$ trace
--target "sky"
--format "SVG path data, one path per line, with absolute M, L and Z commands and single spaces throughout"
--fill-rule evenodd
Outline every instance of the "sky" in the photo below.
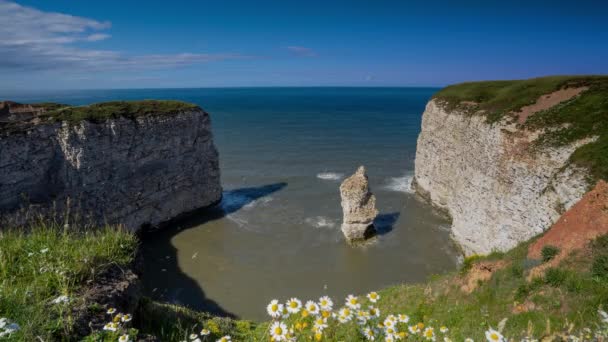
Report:
M 121 88 L 298 86 L 439 86 L 466 81 L 498 79 L 516 79 L 558 74 L 608 74 L 608 1 L 596 0 L 559 1 L 478 1 L 300 0 L 223 0 L 207 1 L 25 0 L 16 2 L 0 0 L 0 91 L 14 91 L 30 89 L 98 89 Z

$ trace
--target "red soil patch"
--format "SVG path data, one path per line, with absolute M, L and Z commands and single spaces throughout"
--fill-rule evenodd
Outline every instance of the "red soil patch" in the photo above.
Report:
M 481 282 L 484 282 L 489 280 L 495 272 L 503 268 L 507 265 L 507 261 L 500 260 L 498 261 L 484 261 L 473 264 L 471 268 L 467 273 L 461 280 L 461 290 L 466 293 L 470 294 L 478 287 Z
M 557 265 L 573 251 L 582 249 L 586 247 L 590 241 L 603 234 L 608 234 L 608 184 L 601 179 L 596 185 L 594 189 L 585 194 L 582 199 L 566 212 L 560 218 L 548 231 L 548 232 L 532 244 L 530 246 L 528 250 L 528 258 L 533 259 L 542 259 L 541 251 L 543 247 L 548 245 L 557 246 L 561 251 L 549 262 L 539 266 L 532 270 L 530 278 L 540 275 L 548 268 Z
M 533 104 L 528 106 L 522 107 L 519 112 L 515 113 L 518 117 L 518 123 L 521 124 L 525 123 L 525 122 L 529 116 L 541 111 L 546 110 L 560 103 L 568 100 L 578 95 L 582 92 L 588 89 L 588 87 L 581 87 L 577 88 L 567 88 L 561 89 L 550 94 L 543 95 Z

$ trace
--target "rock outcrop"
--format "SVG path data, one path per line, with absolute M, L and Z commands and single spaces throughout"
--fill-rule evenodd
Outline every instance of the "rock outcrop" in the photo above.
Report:
M 444 211 L 452 218 L 452 231 L 454 239 L 460 244 L 465 254 L 486 254 L 495 250 L 505 251 L 549 228 L 563 213 L 581 198 L 588 188 L 587 173 L 568 161 L 577 147 L 594 140 L 593 137 L 560 147 L 547 147 L 540 151 L 533 151 L 533 143 L 540 133 L 523 129 L 515 122 L 503 120 L 493 124 L 488 123 L 483 115 L 465 114 L 457 110 L 447 111 L 438 100 L 434 99 L 427 104 L 422 120 L 422 129 L 418 139 L 415 166 L 414 186 L 419 194 Z
M 221 191 L 218 153 L 213 142 L 209 115 L 197 106 L 165 101 L 146 101 L 134 103 L 112 103 L 106 107 L 98 107 L 94 118 L 62 117 L 63 112 L 48 118 L 39 108 L 26 114 L 27 106 L 10 103 L 0 108 L 3 112 L 0 118 L 0 226 L 23 224 L 34 216 L 64 216 L 68 211 L 71 217 L 77 216 L 91 224 L 122 224 L 132 230 L 148 225 L 154 226 L 184 213 L 213 204 L 221 199 Z M 136 108 L 140 111 L 137 116 L 127 112 L 115 113 L 112 108 Z M 99 116 L 100 108 L 111 111 L 103 117 Z M 19 109 L 18 113 L 10 113 L 10 107 Z M 174 109 L 169 113 L 166 108 Z
M 346 179 L 340 186 L 341 200 L 341 204 L 343 211 L 343 222 L 341 228 L 348 242 L 354 242 L 364 240 L 374 235 L 376 230 L 372 224 L 378 213 L 375 204 L 375 196 L 370 192 L 367 175 L 364 167 L 360 166 L 355 174 Z

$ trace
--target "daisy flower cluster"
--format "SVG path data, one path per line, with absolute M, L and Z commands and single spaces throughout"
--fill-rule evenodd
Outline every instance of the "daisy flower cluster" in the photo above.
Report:
M 132 318 L 133 317 L 129 314 L 118 313 L 115 308 L 109 308 L 105 313 L 111 318 L 109 322 L 104 325 L 103 330 L 110 333 L 119 335 L 117 340 L 120 342 L 127 342 L 131 341 L 129 334 L 127 331 L 127 327 Z
M 20 326 L 16 323 L 12 322 L 7 318 L 2 317 L 4 318 L 0 318 L 0 338 L 7 337 L 20 330 Z
M 443 326 L 436 332 L 433 327 L 427 327 L 422 323 L 408 325 L 410 318 L 407 314 L 390 314 L 381 319 L 380 309 L 375 305 L 381 296 L 376 292 L 370 292 L 366 297 L 365 304 L 363 299 L 353 295 L 346 296 L 343 306 L 334 309 L 334 303 L 332 299 L 326 296 L 322 297 L 317 301 L 307 301 L 303 303 L 299 298 L 292 298 L 282 304 L 274 298 L 267 306 L 267 313 L 273 320 L 268 331 L 271 341 L 295 341 L 302 337 L 307 340 L 311 339 L 318 341 L 331 334 L 332 329 L 341 324 L 355 324 L 358 328 L 362 337 L 370 341 L 395 341 L 404 339 L 408 337 L 415 337 L 420 340 L 435 341 L 439 335 L 446 341 L 450 341 L 447 335 L 449 329 Z
M 197 334 L 198 333 L 193 333 L 189 335 L 189 341 L 192 342 L 199 342 L 206 341 L 210 336 L 211 332 L 208 328 L 204 328 Z M 216 342 L 232 342 L 231 336 L 227 335 L 216 340 Z M 181 342 L 188 342 L 188 340 L 184 340 Z

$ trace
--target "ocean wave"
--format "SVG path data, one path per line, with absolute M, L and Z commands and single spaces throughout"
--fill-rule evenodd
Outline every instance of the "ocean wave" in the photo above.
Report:
M 316 174 L 316 177 L 323 180 L 335 180 L 333 181 L 341 180 L 344 176 L 344 174 L 342 173 L 324 172 Z
M 412 185 L 413 181 L 413 174 L 408 174 L 401 177 L 391 177 L 383 188 L 387 190 L 392 191 L 408 193 L 415 193 Z
M 335 221 L 332 220 L 326 217 L 320 216 L 316 216 L 316 217 L 305 218 L 306 223 L 316 228 L 334 228 L 336 225 Z

